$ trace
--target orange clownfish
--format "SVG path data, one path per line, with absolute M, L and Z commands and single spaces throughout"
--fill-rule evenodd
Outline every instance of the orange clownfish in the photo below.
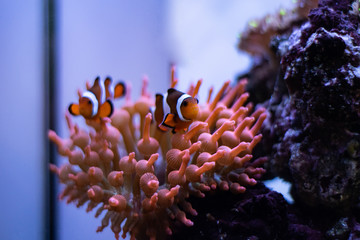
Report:
M 197 116 L 199 112 L 198 99 L 194 98 L 187 94 L 179 91 L 173 88 L 170 88 L 165 95 L 160 94 L 156 94 L 156 99 L 154 116 L 159 128 L 164 131 L 167 131 L 168 129 L 172 129 L 173 133 L 183 130 L 186 131 L 189 126 Z
M 100 77 L 97 77 L 94 82 L 93 86 L 83 93 L 79 99 L 79 103 L 77 104 L 74 103 L 70 104 L 68 109 L 71 114 L 76 116 L 81 115 L 86 119 L 97 119 L 105 117 L 110 117 L 113 111 L 113 105 L 110 99 L 115 97 L 119 97 L 123 95 L 125 91 L 124 84 L 120 83 L 115 86 L 114 90 L 111 89 L 111 79 L 107 78 L 104 84 L 104 81 L 100 81 Z
M 112 80 L 110 77 L 107 77 L 104 81 L 105 90 L 106 94 L 106 99 L 114 99 L 119 98 L 125 95 L 126 93 L 126 88 L 124 83 L 123 82 L 119 82 L 114 86 L 113 87 Z

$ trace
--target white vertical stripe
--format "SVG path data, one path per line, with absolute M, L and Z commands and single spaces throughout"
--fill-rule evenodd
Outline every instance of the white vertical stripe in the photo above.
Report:
M 115 89 L 114 91 L 114 84 L 113 86 L 112 81 L 109 86 L 109 90 L 108 88 L 110 94 L 110 98 L 114 98 L 114 93 Z
M 104 103 L 106 99 L 106 95 L 104 81 L 100 79 L 99 81 L 100 89 L 100 104 L 103 104 Z
M 91 103 L 92 101 L 93 106 L 92 113 L 92 117 L 96 115 L 98 111 L 98 101 L 94 93 L 90 92 L 91 91 L 87 91 L 83 93 L 82 97 L 86 97 L 86 98 L 90 99 Z
M 180 108 L 183 101 L 187 98 L 191 97 L 191 96 L 187 94 L 184 94 L 180 96 L 177 102 L 176 109 L 180 119 L 183 121 L 191 121 L 186 119 L 183 116 L 181 112 L 181 108 Z

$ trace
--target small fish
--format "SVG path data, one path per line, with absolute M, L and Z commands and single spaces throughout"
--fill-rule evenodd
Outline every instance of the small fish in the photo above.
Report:
M 105 86 L 103 81 L 100 81 L 100 77 L 97 77 L 94 82 L 93 86 L 89 89 L 83 93 L 79 99 L 79 103 L 77 104 L 74 103 L 70 104 L 68 109 L 71 114 L 76 116 L 81 115 L 86 119 L 97 119 L 106 117 L 110 117 L 113 111 L 113 105 L 110 99 L 107 99 Z
M 112 79 L 109 77 L 108 77 L 104 80 L 104 84 L 106 93 L 106 99 L 116 99 L 121 97 L 125 95 L 126 93 L 126 88 L 124 83 L 123 82 L 119 82 L 114 86 L 112 83 Z
M 182 130 L 186 131 L 188 127 L 193 121 L 197 116 L 199 112 L 198 99 L 194 98 L 189 95 L 177 90 L 173 88 L 170 88 L 165 95 L 160 94 L 156 94 L 156 99 L 154 116 L 159 128 L 164 131 L 171 129 L 175 133 Z

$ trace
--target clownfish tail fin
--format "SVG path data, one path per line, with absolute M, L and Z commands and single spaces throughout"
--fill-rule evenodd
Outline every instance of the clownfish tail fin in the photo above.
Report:
M 114 88 L 114 98 L 119 98 L 125 96 L 126 92 L 126 86 L 124 82 L 120 81 L 121 82 L 118 82 Z

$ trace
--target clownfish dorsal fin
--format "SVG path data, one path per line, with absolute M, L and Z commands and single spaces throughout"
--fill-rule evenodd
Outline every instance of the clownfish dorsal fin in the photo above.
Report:
M 100 118 L 109 117 L 112 115 L 113 111 L 113 105 L 111 101 L 110 100 L 106 100 L 100 107 L 99 112 L 99 116 Z
M 106 99 L 111 98 L 113 97 L 114 93 L 112 86 L 112 81 L 111 77 L 108 76 L 104 81 L 105 91 Z
M 124 82 L 119 82 L 115 85 L 114 90 L 114 98 L 119 98 L 125 95 L 126 93 L 126 84 L 125 86 Z
M 174 120 L 175 115 L 171 113 L 170 113 L 166 115 L 164 120 L 163 123 L 166 126 L 171 128 L 175 128 L 176 126 L 176 122 Z
M 80 115 L 80 111 L 79 106 L 80 105 L 76 104 L 73 103 L 69 105 L 68 110 L 70 113 L 71 114 L 75 116 Z
M 88 90 L 90 91 L 95 95 L 97 99 L 100 104 L 104 103 L 106 99 L 106 94 L 105 89 L 104 82 L 100 80 L 100 79 L 99 75 L 94 81 L 94 82 L 93 86 Z
M 100 83 L 100 77 L 97 77 L 94 81 L 93 86 L 89 89 L 87 90 L 90 91 L 95 94 L 97 98 L 99 98 L 100 90 L 100 86 L 99 81 Z
M 106 87 L 109 86 L 112 82 L 112 80 L 110 76 L 109 76 L 105 78 L 104 83 Z
M 180 96 L 184 94 L 184 93 L 173 88 L 169 88 L 167 92 L 167 97 L 166 101 L 169 106 L 172 110 L 173 111 L 176 111 L 176 105 L 178 100 Z M 172 112 L 174 113 L 176 112 Z
M 95 89 L 100 86 L 99 81 L 100 83 L 100 78 L 98 75 L 94 81 L 93 86 L 88 90 L 93 91 L 91 90 Z
M 169 88 L 167 92 L 168 94 L 169 95 L 173 93 L 179 91 L 173 88 Z

